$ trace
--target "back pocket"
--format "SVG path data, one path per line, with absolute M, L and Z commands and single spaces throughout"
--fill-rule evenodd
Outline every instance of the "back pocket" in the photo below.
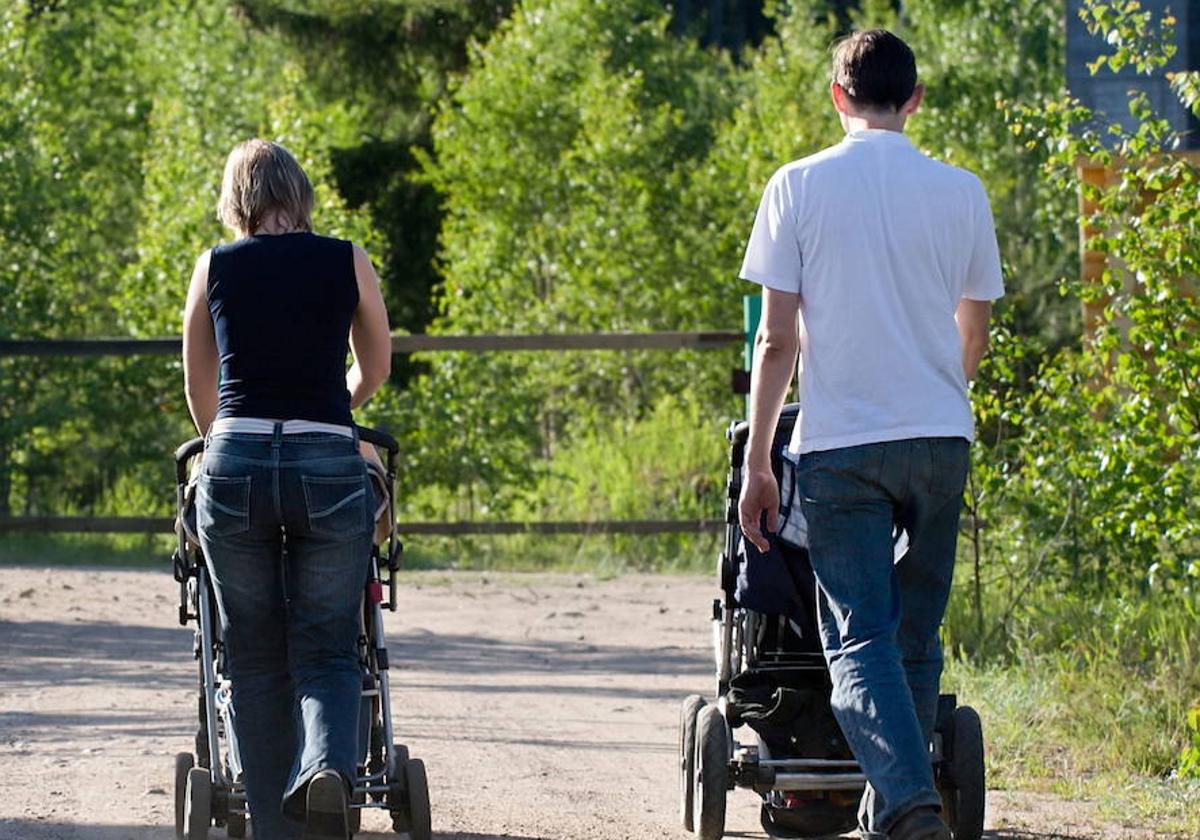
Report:
M 329 536 L 350 537 L 364 533 L 367 529 L 366 487 L 364 476 L 334 477 L 302 476 L 302 481 L 309 525 L 312 532 Z
M 213 537 L 232 536 L 249 530 L 249 512 L 251 476 L 217 476 L 201 473 L 197 481 L 197 491 L 196 508 L 198 529 L 202 535 Z

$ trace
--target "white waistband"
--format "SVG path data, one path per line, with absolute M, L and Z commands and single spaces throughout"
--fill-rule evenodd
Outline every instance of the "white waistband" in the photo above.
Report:
M 282 424 L 282 434 L 323 433 L 339 435 L 353 439 L 355 433 L 351 427 L 314 421 L 300 420 L 291 420 L 281 421 L 269 419 L 242 417 L 227 417 L 213 421 L 209 434 L 228 433 L 273 435 L 277 424 Z

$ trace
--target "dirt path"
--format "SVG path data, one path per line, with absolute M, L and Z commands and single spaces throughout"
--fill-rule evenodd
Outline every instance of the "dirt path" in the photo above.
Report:
M 410 577 L 398 613 L 388 616 L 397 731 L 430 770 L 436 836 L 442 840 L 631 840 L 686 837 L 676 821 L 676 725 L 679 701 L 686 693 L 711 691 L 708 618 L 713 586 L 705 579 L 634 576 L 605 581 L 573 576 L 495 576 L 427 573 Z M 175 585 L 166 572 L 58 570 L 0 567 L 0 840 L 170 840 L 172 755 L 192 742 L 196 697 L 190 630 L 175 624 Z M 988 823 L 992 840 L 1149 837 L 1098 823 L 1084 806 L 1041 797 L 997 793 L 992 797 Z M 730 795 L 729 836 L 762 838 L 755 795 L 739 789 Z M 383 814 L 366 814 L 363 838 L 389 838 Z

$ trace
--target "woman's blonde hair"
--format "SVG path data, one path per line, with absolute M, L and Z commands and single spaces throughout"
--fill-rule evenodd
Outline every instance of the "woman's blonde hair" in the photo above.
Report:
M 277 143 L 255 138 L 240 143 L 231 151 L 225 166 L 220 196 L 217 205 L 217 217 L 224 225 L 243 235 L 254 235 L 272 215 L 291 229 L 311 231 L 311 213 L 314 203 L 313 187 L 304 170 L 285 147 Z

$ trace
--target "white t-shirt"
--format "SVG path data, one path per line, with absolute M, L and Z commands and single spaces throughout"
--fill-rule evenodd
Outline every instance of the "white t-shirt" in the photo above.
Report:
M 974 174 L 926 157 L 900 132 L 874 129 L 851 132 L 841 143 L 778 169 L 765 187 L 739 276 L 769 288 L 800 294 L 800 413 L 790 447 L 793 454 L 918 437 L 974 437 L 973 420 L 962 363 L 963 348 L 954 315 L 960 299 L 994 300 L 1004 293 L 993 219 L 984 187 Z

